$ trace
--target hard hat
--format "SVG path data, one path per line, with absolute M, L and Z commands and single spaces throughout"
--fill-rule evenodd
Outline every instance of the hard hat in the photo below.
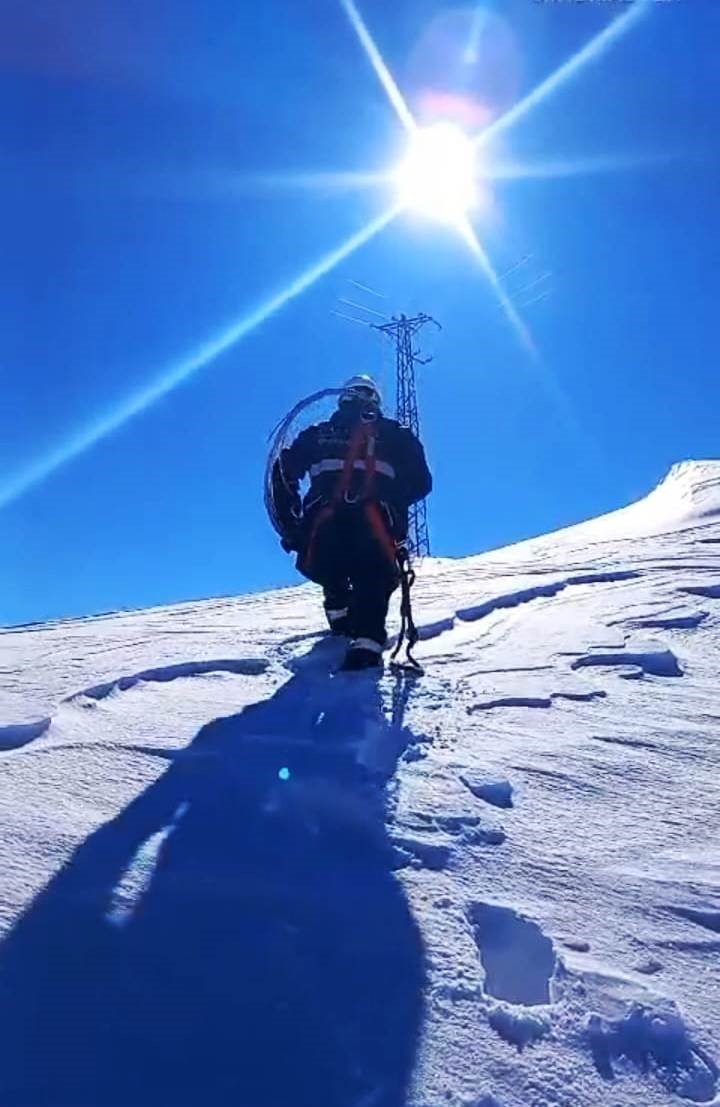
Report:
M 375 381 L 367 374 L 359 374 L 351 377 L 343 384 L 339 399 L 340 403 L 350 403 L 358 401 L 365 401 L 380 407 L 382 403 L 382 396 L 379 388 Z

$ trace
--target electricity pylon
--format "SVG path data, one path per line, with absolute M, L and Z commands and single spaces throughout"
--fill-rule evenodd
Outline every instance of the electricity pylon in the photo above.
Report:
M 415 369 L 416 365 L 427 365 L 433 357 L 421 357 L 419 351 L 413 348 L 413 338 L 429 322 L 440 328 L 439 323 L 427 314 L 421 313 L 410 318 L 403 314 L 383 324 L 372 324 L 373 328 L 379 330 L 391 339 L 395 347 L 396 357 L 396 416 L 399 423 L 410 429 L 415 436 L 419 438 L 419 420 Z M 408 540 L 411 553 L 418 557 L 429 555 L 430 549 L 426 500 L 411 505 L 409 516 Z

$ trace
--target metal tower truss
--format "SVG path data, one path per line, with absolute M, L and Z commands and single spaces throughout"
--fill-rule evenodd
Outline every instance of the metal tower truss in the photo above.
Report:
M 373 328 L 385 334 L 394 344 L 396 356 L 396 416 L 399 423 L 408 428 L 419 438 L 419 420 L 415 370 L 417 365 L 424 365 L 432 361 L 431 357 L 421 357 L 419 351 L 414 348 L 413 341 L 417 333 L 428 323 L 440 326 L 431 316 L 421 313 L 413 317 L 401 315 L 381 324 L 372 324 Z M 426 501 L 423 500 L 410 507 L 408 536 L 410 552 L 417 557 L 429 556 L 430 548 Z

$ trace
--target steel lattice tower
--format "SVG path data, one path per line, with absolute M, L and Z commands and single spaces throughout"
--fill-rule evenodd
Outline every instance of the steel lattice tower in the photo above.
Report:
M 424 365 L 431 361 L 432 357 L 422 358 L 413 345 L 413 338 L 428 322 L 440 326 L 430 315 L 422 313 L 412 318 L 401 315 L 384 324 L 373 324 L 374 328 L 382 332 L 392 340 L 396 354 L 396 410 L 398 422 L 419 437 L 419 420 L 415 370 L 416 365 Z M 408 536 L 411 553 L 419 557 L 429 555 L 430 549 L 426 500 L 410 506 Z

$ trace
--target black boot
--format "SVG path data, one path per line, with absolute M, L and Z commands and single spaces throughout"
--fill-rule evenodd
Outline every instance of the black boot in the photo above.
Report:
M 345 611 L 326 611 L 330 631 L 333 636 L 342 636 L 351 637 L 349 613 L 346 608 Z
M 324 608 L 330 631 L 333 636 L 352 636 L 350 612 L 350 605 L 351 593 L 349 587 L 345 586 L 334 587 L 324 586 Z
M 351 643 L 340 669 L 344 672 L 374 669 L 382 669 L 383 665 L 382 650 L 380 644 L 370 639 L 356 639 Z

